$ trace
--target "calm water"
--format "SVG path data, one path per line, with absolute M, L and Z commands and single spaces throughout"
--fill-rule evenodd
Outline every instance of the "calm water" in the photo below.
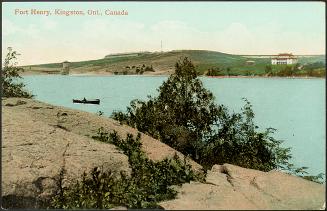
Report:
M 301 79 L 227 78 L 223 79 L 213 78 L 202 78 L 205 87 L 212 91 L 216 97 L 216 102 L 228 106 L 231 110 L 239 111 L 244 104 L 242 98 L 245 97 L 252 103 L 255 114 L 255 122 L 262 128 L 272 127 L 278 129 L 274 138 L 285 140 L 284 146 L 292 147 L 293 161 L 297 166 L 309 166 L 309 173 L 316 174 L 321 172 L 325 172 L 325 151 L 326 147 L 325 120 L 325 79 Z M 121 110 L 125 111 L 126 107 L 132 99 L 146 99 L 148 95 L 157 95 L 156 90 L 167 77 L 131 76 L 25 76 L 24 80 L 29 90 L 36 95 L 36 99 L 42 101 L 52 104 L 93 112 L 102 111 L 108 116 L 115 110 Z M 72 98 L 97 98 L 101 99 L 101 105 L 85 105 L 72 103 Z

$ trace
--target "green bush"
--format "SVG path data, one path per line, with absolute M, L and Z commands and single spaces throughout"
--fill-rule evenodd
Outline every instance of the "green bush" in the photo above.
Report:
M 208 69 L 208 71 L 206 73 L 207 76 L 221 76 L 225 75 L 219 67 L 215 68 L 212 68 Z M 229 67 L 228 73 L 230 72 L 230 68 Z
M 303 69 L 306 70 L 314 69 L 325 68 L 326 66 L 327 65 L 323 62 L 314 62 L 312 63 L 308 63 L 304 65 L 303 64 Z
M 144 70 L 145 72 L 150 71 L 151 72 L 155 72 L 152 65 L 150 66 L 146 66 Z
M 305 77 L 307 76 L 312 77 L 325 77 L 326 74 L 325 63 L 321 62 L 317 62 L 313 63 L 309 63 L 304 65 L 299 64 L 301 63 L 297 63 L 294 65 L 287 65 L 278 71 L 274 72 L 273 71 L 272 74 L 269 74 L 273 76 L 288 77 L 298 76 Z
M 83 173 L 81 181 L 77 182 L 69 187 L 63 189 L 62 184 L 58 179 L 58 190 L 51 203 L 51 208 L 92 208 L 107 209 L 116 206 L 125 206 L 129 208 L 160 208 L 157 203 L 164 200 L 173 199 L 177 193 L 170 185 L 178 185 L 195 180 L 200 180 L 203 176 L 192 171 L 191 166 L 182 161 L 176 156 L 171 159 L 165 159 L 159 162 L 150 161 L 141 150 L 140 133 L 135 140 L 130 133 L 125 140 L 119 138 L 116 132 L 109 134 L 100 129 L 98 135 L 94 138 L 102 142 L 114 144 L 124 152 L 128 157 L 132 172 L 130 176 L 121 173 L 120 177 L 116 177 L 110 172 L 103 172 L 100 168 L 95 168 L 89 174 Z
M 276 129 L 269 128 L 262 132 L 258 131 L 258 127 L 253 123 L 254 115 L 251 104 L 245 99 L 245 104 L 241 113 L 232 113 L 224 105 L 215 105 L 213 94 L 204 88 L 202 83 L 197 77 L 197 73 L 193 65 L 189 59 L 186 58 L 176 63 L 175 72 L 158 89 L 159 93 L 158 97 L 149 97 L 147 101 L 133 100 L 128 108 L 126 113 L 118 112 L 114 112 L 112 117 L 122 123 L 127 124 L 162 141 L 186 155 L 188 155 L 207 169 L 209 169 L 215 164 L 229 163 L 243 167 L 265 171 L 269 171 L 275 169 L 281 169 L 294 174 L 304 174 L 305 172 L 298 170 L 304 168 L 296 168 L 289 162 L 292 157 L 290 153 L 290 148 L 285 148 L 281 147 L 282 141 L 274 139 L 272 135 Z
M 200 163 L 210 168 L 213 164 L 220 163 L 218 164 L 228 163 L 237 165 L 243 167 L 255 169 L 263 171 L 269 171 L 273 169 L 282 169 L 292 171 L 291 165 L 288 161 L 291 159 L 290 148 L 281 148 L 282 141 L 274 139 L 272 135 L 276 130 L 272 128 L 268 128 L 262 132 L 257 131 L 259 127 L 254 124 L 254 115 L 251 103 L 244 98 L 245 104 L 240 113 L 231 113 L 222 105 L 220 115 L 218 116 L 219 122 L 216 126 L 216 130 L 209 139 L 203 149 Z
M 30 98 L 34 96 L 24 90 L 25 85 L 22 83 L 17 81 L 22 77 L 19 74 L 20 71 L 23 71 L 23 68 L 17 67 L 16 59 L 19 54 L 17 52 L 12 50 L 12 48 L 8 48 L 8 52 L 5 58 L 4 64 L 2 68 L 2 97 L 19 97 Z

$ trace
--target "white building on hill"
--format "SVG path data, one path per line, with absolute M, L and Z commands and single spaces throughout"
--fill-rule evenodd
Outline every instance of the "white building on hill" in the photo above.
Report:
M 292 54 L 284 53 L 283 53 L 272 57 L 271 60 L 271 64 L 274 65 L 278 65 L 285 64 L 290 65 L 288 64 L 293 64 L 297 63 L 297 57 Z

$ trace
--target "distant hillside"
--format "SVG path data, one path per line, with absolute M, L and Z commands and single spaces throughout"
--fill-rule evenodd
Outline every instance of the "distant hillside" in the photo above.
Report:
M 259 75 L 263 74 L 267 65 L 270 65 L 270 58 L 247 58 L 247 56 L 227 54 L 213 51 L 197 50 L 174 50 L 176 51 L 164 52 L 149 52 L 131 53 L 108 55 L 101 59 L 76 62 L 72 62 L 70 65 L 70 73 L 109 74 L 135 74 L 166 75 L 173 72 L 176 61 L 184 57 L 189 57 L 195 65 L 197 70 L 200 74 L 204 74 L 209 70 L 207 69 L 217 68 L 221 70 L 222 74 L 245 75 Z M 27 73 L 59 73 L 62 67 L 62 63 L 52 63 L 48 64 L 44 64 L 28 66 L 24 67 Z M 302 64 L 306 63 L 321 62 L 325 63 L 325 55 L 320 56 L 304 57 L 299 57 L 299 62 Z M 254 64 L 250 65 L 245 63 L 249 60 L 254 61 Z M 276 72 L 277 70 L 281 67 L 277 67 Z

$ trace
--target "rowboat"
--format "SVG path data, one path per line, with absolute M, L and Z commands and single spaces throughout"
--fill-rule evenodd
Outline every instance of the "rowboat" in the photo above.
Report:
M 100 99 L 96 99 L 88 100 L 84 98 L 83 100 L 73 99 L 73 103 L 77 103 L 90 104 L 100 104 Z

